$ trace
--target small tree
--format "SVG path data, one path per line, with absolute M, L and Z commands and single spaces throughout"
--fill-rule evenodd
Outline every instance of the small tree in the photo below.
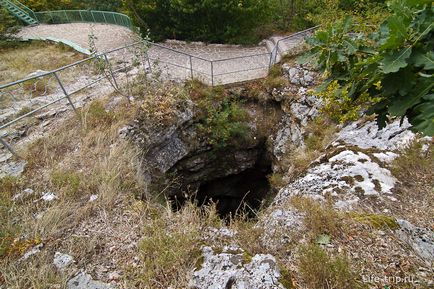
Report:
M 11 42 L 13 39 L 12 35 L 11 35 L 18 26 L 18 22 L 7 10 L 0 7 L 0 18 L 2 19 L 0 22 L 0 48 L 8 46 L 15 42 Z
M 270 19 L 271 15 L 271 6 L 268 1 L 262 0 L 209 0 L 205 1 L 187 0 L 141 0 L 137 1 L 129 0 L 125 1 L 137 25 L 145 32 L 149 28 L 151 35 L 154 40 L 161 40 L 169 38 L 174 38 L 182 40 L 217 42 L 234 42 L 249 43 L 257 41 L 255 33 L 255 29 Z
M 311 51 L 298 60 L 302 63 L 309 62 L 316 64 L 326 77 L 325 84 L 318 89 L 325 100 L 325 109 L 332 113 L 334 117 L 341 121 L 353 120 L 358 117 L 362 109 L 377 116 L 377 121 L 380 128 L 384 127 L 389 117 L 407 117 L 414 130 L 422 132 L 427 135 L 434 135 L 434 55 L 433 51 L 434 43 L 434 12 L 431 0 L 395 0 L 388 3 L 390 15 L 380 26 L 377 31 L 371 34 L 354 33 L 354 29 L 350 18 L 317 32 L 308 42 L 312 47 Z

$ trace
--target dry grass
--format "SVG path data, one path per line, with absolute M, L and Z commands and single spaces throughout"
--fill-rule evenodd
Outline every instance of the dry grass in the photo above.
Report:
M 186 205 L 178 212 L 172 212 L 170 206 L 164 207 L 151 207 L 154 211 L 148 213 L 149 219 L 144 226 L 143 237 L 139 244 L 139 256 L 141 261 L 139 267 L 129 269 L 129 274 L 126 278 L 128 288 L 187 288 L 189 279 L 189 275 L 195 267 L 200 266 L 202 261 L 201 248 L 203 244 L 203 234 L 206 229 L 211 226 L 213 227 L 220 226 L 221 222 L 214 208 L 199 209 L 196 205 L 190 203 Z
M 43 70 L 48 71 L 74 62 L 84 58 L 83 56 L 70 48 L 63 45 L 43 43 L 44 42 L 32 42 L 28 43 L 21 43 L 18 47 L 2 49 L 0 51 L 0 83 L 6 83 L 20 79 L 37 70 Z
M 120 104 L 115 111 L 106 111 L 104 101 L 97 101 L 82 109 L 79 113 L 64 121 L 47 136 L 37 140 L 22 153 L 28 162 L 25 173 L 19 182 L 2 179 L 5 191 L 0 194 L 8 200 L 4 218 L 9 222 L 2 223 L 2 251 L 6 253 L 0 261 L 0 274 L 9 288 L 53 288 L 54 284 L 62 284 L 64 276 L 59 276 L 51 264 L 52 260 L 50 244 L 62 239 L 82 222 L 91 218 L 97 210 L 112 210 L 116 203 L 142 193 L 144 185 L 140 177 L 139 154 L 137 148 L 126 140 L 119 139 L 118 130 L 133 118 L 136 109 L 125 102 Z M 45 244 L 47 248 L 29 263 L 15 261 L 32 245 L 22 248 L 33 240 L 39 240 Z M 10 197 L 28 186 L 38 193 L 19 202 L 10 203 Z M 41 192 L 54 192 L 58 199 L 49 203 L 39 200 Z M 22 237 L 16 245 L 11 242 L 19 232 Z M 9 224 L 19 224 L 19 231 L 15 232 Z M 90 195 L 99 195 L 95 202 L 89 202 Z M 19 254 L 13 254 L 14 248 L 20 249 Z
M 305 146 L 292 148 L 289 151 L 283 158 L 280 165 L 282 166 L 285 174 L 286 181 L 293 181 L 303 173 L 313 161 L 319 157 L 323 153 L 325 149 L 334 139 L 337 129 L 337 125 L 330 120 L 322 116 L 315 118 L 315 121 L 310 122 L 306 128 Z
M 290 199 L 290 204 L 296 209 L 304 214 L 303 222 L 308 234 L 312 240 L 316 240 L 317 237 L 322 234 L 329 234 L 335 237 L 341 235 L 343 228 L 342 216 L 333 208 L 333 203 L 331 202 L 321 203 L 310 198 L 306 197 L 294 197 Z
M 339 255 L 335 257 L 331 257 L 322 249 L 316 245 L 308 245 L 306 246 L 302 246 L 299 251 L 298 268 L 300 276 L 307 288 L 324 289 L 359 288 L 363 288 L 357 280 L 357 275 L 352 270 L 348 260 L 345 256 Z
M 391 173 L 400 181 L 395 189 L 400 199 L 400 203 L 405 203 L 407 206 L 397 206 L 393 209 L 395 217 L 403 218 L 421 226 L 430 227 L 434 225 L 432 219 L 434 212 L 432 204 L 434 203 L 434 176 L 433 172 L 434 164 L 434 146 L 432 142 L 424 142 L 420 140 L 415 140 L 402 150 L 399 155 L 391 165 Z M 424 147 L 424 152 L 421 148 Z

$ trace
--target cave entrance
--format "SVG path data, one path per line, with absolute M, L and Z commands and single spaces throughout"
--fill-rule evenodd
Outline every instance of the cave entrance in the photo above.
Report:
M 240 214 L 245 214 L 249 217 L 254 217 L 256 212 L 261 206 L 266 198 L 271 192 L 271 188 L 267 176 L 271 171 L 271 164 L 257 164 L 252 168 L 247 169 L 240 173 L 219 178 L 206 182 L 200 184 L 199 188 L 196 195 L 196 200 L 199 206 L 215 203 L 218 214 L 223 218 L 228 218 Z

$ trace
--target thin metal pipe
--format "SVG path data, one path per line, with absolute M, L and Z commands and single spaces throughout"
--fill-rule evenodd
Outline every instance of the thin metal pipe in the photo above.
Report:
M 213 60 L 213 62 L 220 62 L 239 59 L 246 58 L 248 58 L 260 56 L 269 55 L 269 53 L 260 53 L 262 54 L 257 54 L 242 56 L 228 58 L 222 59 Z
M 19 158 L 20 158 L 19 156 L 13 148 L 4 140 L 0 137 L 0 143 L 15 156 Z
M 119 88 L 119 87 L 116 80 L 115 76 L 113 72 L 111 64 L 108 59 L 106 54 L 104 54 L 104 58 L 107 65 L 108 65 L 109 71 L 116 87 L 118 90 Z
M 194 77 L 193 71 L 192 58 L 193 57 L 189 56 L 190 68 L 191 77 L 192 81 Z
M 55 77 L 58 83 L 62 90 L 69 102 L 75 112 L 77 112 L 75 107 L 70 97 L 62 83 L 58 75 L 54 72 L 53 74 Z
M 214 85 L 214 72 L 213 61 L 211 61 L 211 83 L 213 87 Z

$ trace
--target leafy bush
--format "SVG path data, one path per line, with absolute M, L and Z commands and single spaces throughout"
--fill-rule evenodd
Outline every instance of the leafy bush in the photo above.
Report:
M 122 2 L 121 0 L 62 0 L 58 1 L 42 0 L 19 0 L 21 2 L 29 7 L 35 11 L 59 10 L 68 9 L 87 9 L 107 11 L 116 11 L 121 12 Z
M 269 5 L 268 1 L 256 0 L 239 1 L 225 0 L 196 1 L 186 0 L 179 1 L 167 0 L 142 0 L 138 1 L 126 0 L 127 6 L 137 25 L 145 32 L 149 30 L 153 39 L 158 41 L 169 38 L 193 41 L 221 42 L 254 43 L 260 40 L 255 34 L 255 29 L 270 20 L 273 5 Z
M 249 131 L 249 128 L 246 123 L 248 116 L 247 112 L 240 106 L 238 101 L 233 99 L 225 98 L 219 107 L 215 107 L 210 105 L 207 109 L 207 115 L 203 122 L 199 126 L 200 129 L 207 134 L 211 145 L 218 149 L 226 146 L 230 143 L 234 143 L 235 140 L 243 140 Z
M 14 17 L 10 15 L 8 11 L 2 7 L 0 7 L 0 17 L 2 20 L 0 23 L 0 49 L 5 48 L 13 47 L 16 45 L 16 41 L 10 41 L 13 40 L 10 35 L 8 34 L 13 32 L 14 28 L 18 26 L 18 22 L 17 21 Z
M 391 15 L 382 23 L 377 32 L 368 35 L 361 33 L 353 33 L 352 19 L 348 17 L 343 21 L 318 32 L 307 41 L 312 47 L 311 51 L 298 60 L 302 63 L 309 62 L 314 63 L 323 71 L 327 78 L 324 85 L 318 89 L 325 100 L 325 110 L 332 113 L 340 121 L 355 120 L 363 110 L 377 114 L 377 121 L 380 128 L 384 127 L 389 116 L 407 117 L 415 130 L 422 132 L 428 135 L 434 135 L 434 101 L 433 86 L 434 54 L 432 50 L 434 42 L 434 12 L 431 1 L 394 0 L 388 4 Z

